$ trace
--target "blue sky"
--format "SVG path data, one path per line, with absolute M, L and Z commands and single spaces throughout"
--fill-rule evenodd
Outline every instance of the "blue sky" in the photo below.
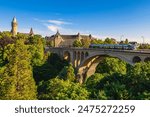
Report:
M 123 40 L 127 38 L 131 41 L 143 42 L 142 36 L 144 36 L 146 42 L 150 42 L 150 0 L 11 0 L 0 0 L 0 30 L 2 31 L 11 29 L 10 23 L 13 17 L 16 16 L 19 26 L 19 32 L 29 32 L 29 29 L 32 27 L 35 32 L 43 35 L 43 36 L 47 35 L 51 35 L 55 33 L 58 28 L 61 34 L 76 34 L 79 32 L 83 34 L 91 34 L 94 36 L 101 38 L 110 37 L 115 38 L 118 40 Z

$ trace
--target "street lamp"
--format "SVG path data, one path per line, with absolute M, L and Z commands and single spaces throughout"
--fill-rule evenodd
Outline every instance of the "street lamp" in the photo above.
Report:
M 121 35 L 120 39 L 120 43 L 121 42 L 124 36 L 125 35 Z
M 143 45 L 145 43 L 145 39 L 144 36 L 141 36 L 141 37 L 143 40 Z

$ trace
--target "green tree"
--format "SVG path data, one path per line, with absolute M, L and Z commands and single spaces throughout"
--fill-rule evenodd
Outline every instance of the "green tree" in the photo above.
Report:
M 110 100 L 118 100 L 129 99 L 129 94 L 125 84 L 124 85 L 125 79 L 124 81 L 124 76 L 120 75 L 121 74 L 116 74 L 116 73 L 111 75 L 109 74 L 102 74 L 104 75 L 100 74 L 97 73 L 95 74 L 89 78 L 88 79 L 86 83 L 87 88 L 91 95 L 90 94 L 90 99 L 107 100 L 105 99 Z
M 71 63 L 69 66 L 65 66 L 59 74 L 58 77 L 59 78 L 64 80 L 75 81 L 75 78 L 74 69 Z
M 90 99 L 107 99 L 107 97 L 103 94 L 106 93 L 102 90 L 100 90 L 99 91 L 98 86 L 100 82 L 104 77 L 104 75 L 97 73 L 94 74 L 88 78 L 86 82 L 86 86 L 88 90 L 90 93 Z
M 33 69 L 34 77 L 37 83 L 37 84 L 41 81 L 43 80 L 46 81 L 50 79 L 55 78 L 57 75 L 58 77 L 58 75 L 64 67 L 64 66 L 68 66 L 68 62 L 66 60 L 62 60 L 57 54 L 53 53 L 49 53 L 47 54 L 48 58 L 47 56 L 45 63 L 40 66 L 36 66 L 32 67 L 35 69 Z
M 88 99 L 88 95 L 89 95 L 88 91 L 82 86 L 78 83 L 74 83 L 67 80 L 67 81 L 62 80 L 57 78 L 44 82 L 41 82 L 39 85 L 38 91 L 39 93 L 39 97 L 38 97 L 39 99 L 50 100 L 84 100 Z
M 89 39 L 81 39 L 82 44 L 84 48 L 89 48 L 90 43 L 91 45 L 91 40 Z
M 35 82 L 33 78 L 32 72 L 32 68 L 30 65 L 30 55 L 27 50 L 27 46 L 24 45 L 24 41 L 20 40 L 18 40 L 14 45 L 14 47 L 10 53 L 9 54 L 9 62 L 6 66 L 3 73 L 1 74 L 0 75 L 0 90 L 1 94 L 0 95 L 0 99 L 19 100 L 27 100 L 36 99 L 36 87 Z
M 29 43 L 28 46 L 29 46 L 28 50 L 30 51 L 32 56 L 31 60 L 32 66 L 39 66 L 43 64 L 44 64 L 45 60 L 44 62 L 44 48 L 45 44 L 44 46 L 45 43 L 42 37 L 38 35 L 33 36 L 29 37 L 29 41 L 28 39 Z
M 116 58 L 110 58 L 106 57 L 108 58 L 104 58 L 97 67 L 96 69 L 96 73 L 104 73 L 111 74 L 115 73 L 126 74 L 126 66 L 127 64 L 123 61 L 120 60 Z
M 54 41 L 47 41 L 46 44 L 48 47 L 54 47 L 55 45 L 54 46 Z
M 150 99 L 149 97 L 150 93 L 149 88 L 150 90 L 150 62 L 146 62 L 148 63 L 138 63 L 134 66 L 133 67 L 127 74 L 126 77 L 127 78 L 126 83 L 127 86 L 130 94 L 131 95 L 131 99 Z
M 139 44 L 141 45 L 137 48 L 140 49 L 150 49 L 150 44 Z
M 100 39 L 93 39 L 92 41 L 91 39 L 91 44 L 103 44 L 104 42 Z
M 127 38 L 125 41 L 125 44 L 129 44 L 129 42 Z
M 104 44 L 115 44 L 116 43 L 115 39 L 110 38 L 106 38 L 104 41 Z
M 125 100 L 129 99 L 129 94 L 125 84 L 120 84 L 122 83 L 118 81 L 118 80 L 114 82 L 109 82 L 109 79 L 106 84 L 105 82 L 104 89 L 103 87 L 105 94 L 106 95 L 108 100 Z
M 10 44 L 14 43 L 14 41 L 11 37 L 11 34 L 7 32 L 4 32 L 0 33 L 0 59 L 2 60 L 0 60 L 2 63 L 5 62 L 5 57 L 6 59 L 5 55 L 6 47 L 9 43 Z
M 82 42 L 79 40 L 75 40 L 73 44 L 73 47 L 83 47 Z

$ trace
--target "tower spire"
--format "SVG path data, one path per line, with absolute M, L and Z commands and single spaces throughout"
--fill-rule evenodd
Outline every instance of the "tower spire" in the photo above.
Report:
M 78 31 L 77 38 L 79 40 L 81 40 L 81 35 Z
M 16 17 L 14 17 L 11 23 L 12 28 L 11 31 L 12 35 L 14 36 L 18 35 L 17 34 L 18 25 Z
M 17 22 L 15 15 L 12 22 L 17 23 Z
M 56 35 L 60 35 L 58 28 L 56 34 Z
M 33 37 L 34 33 L 32 27 L 31 28 L 29 33 L 31 37 L 32 35 Z

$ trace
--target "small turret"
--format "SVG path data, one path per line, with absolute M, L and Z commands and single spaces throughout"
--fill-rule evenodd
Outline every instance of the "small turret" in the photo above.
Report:
M 56 35 L 60 35 L 59 30 L 57 30 Z
M 55 37 L 59 37 L 60 35 L 59 31 L 58 29 L 55 35 Z
M 29 34 L 30 36 L 34 36 L 34 33 L 32 28 L 31 27 Z
M 81 36 L 79 32 L 77 35 L 77 39 L 80 40 L 81 40 Z
M 92 39 L 92 35 L 90 33 L 89 38 Z
M 80 36 L 80 35 L 79 31 L 77 35 Z
M 16 17 L 14 17 L 12 22 L 15 23 L 17 23 Z

